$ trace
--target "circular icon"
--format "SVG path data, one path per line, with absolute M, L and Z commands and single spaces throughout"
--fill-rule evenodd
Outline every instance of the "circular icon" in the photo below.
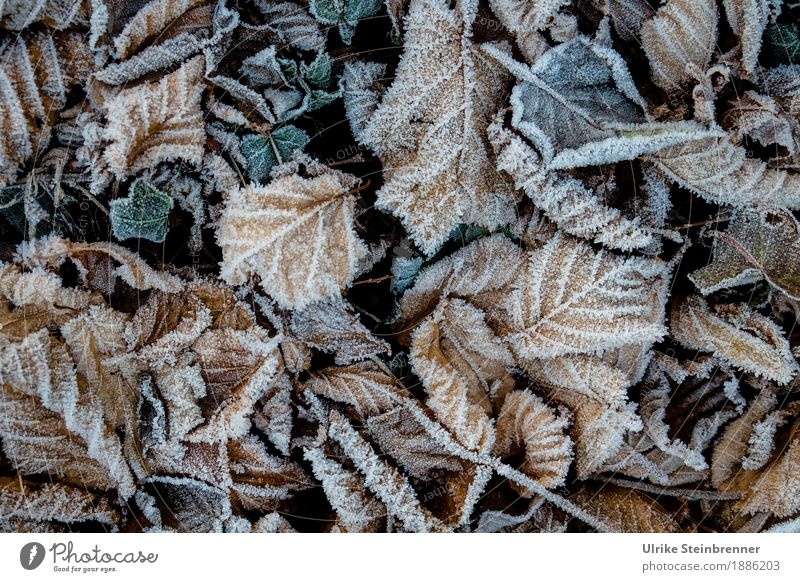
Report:
M 23 546 L 20 552 L 20 562 L 23 568 L 27 570 L 33 570 L 40 566 L 45 557 L 45 549 L 43 545 L 37 542 L 30 542 Z

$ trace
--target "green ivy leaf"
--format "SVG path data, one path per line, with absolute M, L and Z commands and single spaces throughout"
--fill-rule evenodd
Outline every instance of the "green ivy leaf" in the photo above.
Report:
M 765 60 L 773 64 L 794 64 L 800 62 L 800 29 L 796 23 L 789 23 L 787 24 L 778 24 L 771 26 L 765 31 L 764 38 L 764 52 Z
M 290 159 L 297 150 L 302 151 L 309 142 L 309 137 L 306 132 L 292 125 L 286 125 L 271 133 L 271 140 L 262 136 L 253 134 L 243 137 L 240 150 L 247 161 L 247 174 L 252 181 L 262 183 L 267 180 L 273 167 Z
M 352 41 L 358 21 L 363 18 L 377 14 L 382 4 L 382 0 L 311 0 L 310 7 L 312 15 L 322 24 L 338 26 L 340 35 L 345 44 L 350 45 Z
M 167 233 L 169 213 L 174 204 L 173 199 L 168 195 L 160 191 L 141 179 L 137 179 L 131 186 L 129 197 L 115 200 L 110 202 L 110 215 L 113 235 L 119 240 L 124 240 L 130 238 L 142 238 L 155 242 L 164 242 Z
M 321 89 L 325 89 L 329 87 L 331 82 L 332 62 L 330 56 L 324 52 L 319 52 L 314 61 L 308 65 L 301 63 L 300 68 L 300 72 L 305 82 L 311 86 L 316 87 Z

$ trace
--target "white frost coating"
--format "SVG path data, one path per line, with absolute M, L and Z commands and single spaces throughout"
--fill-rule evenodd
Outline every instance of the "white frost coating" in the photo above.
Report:
M 330 422 L 329 434 L 343 449 L 346 456 L 351 459 L 364 478 L 364 484 L 374 492 L 392 514 L 402 521 L 409 531 L 431 531 L 439 528 L 438 520 L 421 507 L 413 489 L 406 479 L 394 469 L 379 458 L 377 454 L 340 413 L 332 411 L 329 418 Z

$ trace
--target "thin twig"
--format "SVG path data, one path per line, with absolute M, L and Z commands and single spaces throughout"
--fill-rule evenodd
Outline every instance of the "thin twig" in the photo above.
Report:
M 78 184 L 73 182 L 72 186 L 77 190 L 83 194 L 99 208 L 104 214 L 109 215 L 108 211 L 99 200 L 86 189 Z

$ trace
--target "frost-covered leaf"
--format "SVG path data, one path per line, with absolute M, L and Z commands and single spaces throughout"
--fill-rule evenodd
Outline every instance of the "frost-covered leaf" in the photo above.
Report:
M 635 403 L 623 403 L 607 404 L 568 389 L 551 389 L 546 392 L 550 398 L 567 406 L 573 413 L 573 431 L 575 446 L 575 463 L 578 479 L 586 479 L 608 460 L 616 455 L 623 446 L 628 432 L 639 432 L 642 428 L 641 419 L 635 414 Z
M 59 111 L 65 106 L 69 91 L 75 85 L 83 82 L 91 70 L 91 55 L 79 33 L 58 32 L 53 34 L 25 31 L 12 41 L 0 44 L 0 186 L 16 179 L 18 166 L 32 157 L 39 155 L 50 139 L 52 126 L 55 122 Z
M 318 25 L 303 5 L 292 2 L 276 2 L 269 0 L 258 0 L 254 3 L 267 20 L 267 26 L 276 33 L 281 42 L 303 50 L 320 50 L 324 47 L 325 39 Z
M 505 307 L 509 314 L 512 332 L 503 337 L 522 360 L 581 353 L 596 354 L 628 344 L 651 345 L 665 334 L 663 306 L 667 289 L 667 271 L 663 262 L 636 257 L 622 258 L 604 251 L 596 252 L 587 244 L 557 235 L 543 247 L 532 252 L 527 267 L 520 275 Z
M 341 289 L 351 284 L 358 261 L 366 252 L 365 246 L 354 232 L 354 196 L 348 191 L 359 183 L 356 177 L 329 169 L 309 160 L 305 163 L 310 177 L 304 177 L 291 171 L 275 177 L 267 186 L 248 186 L 230 193 L 217 228 L 217 239 L 223 251 L 221 278 L 232 284 L 242 284 L 250 274 L 257 274 L 265 291 L 284 307 L 302 308 L 315 302 L 339 295 Z
M 715 0 L 670 0 L 659 9 L 657 14 L 643 25 L 640 31 L 642 46 L 648 57 L 654 81 L 665 90 L 671 90 L 696 80 L 687 69 L 690 64 L 702 73 L 706 70 L 716 45 L 717 36 L 718 14 L 717 6 Z
M 426 403 L 440 422 L 452 432 L 460 443 L 472 450 L 487 452 L 494 445 L 494 427 L 490 415 L 492 411 L 492 399 L 505 394 L 513 385 L 513 380 L 506 368 L 513 364 L 511 352 L 501 344 L 486 323 L 481 311 L 463 300 L 453 299 L 441 303 L 434 313 L 421 323 L 412 334 L 410 360 L 415 371 L 422 381 L 428 396 Z
M 525 460 L 520 469 L 547 488 L 555 488 L 563 485 L 572 460 L 572 440 L 564 434 L 569 423 L 567 419 L 558 415 L 538 397 L 527 391 L 514 391 L 505 398 L 497 419 L 497 439 L 494 450 L 501 457 L 505 457 L 520 449 L 524 450 Z M 532 496 L 534 492 L 526 492 L 526 496 Z
M 770 26 L 766 29 L 763 39 L 764 45 L 762 55 L 762 59 L 773 64 L 792 64 L 800 61 L 800 30 L 796 23 L 779 23 Z
M 26 475 L 42 473 L 54 475 L 76 486 L 108 490 L 116 488 L 124 498 L 132 495 L 135 487 L 117 436 L 105 422 L 103 412 L 90 390 L 81 391 L 73 363 L 63 345 L 51 338 L 45 329 L 27 337 L 21 342 L 4 346 L 0 358 L 0 383 L 4 394 L 0 406 L 4 421 L 0 426 L 0 434 L 4 453 L 19 472 Z
M 512 221 L 510 210 L 517 197 L 506 178 L 497 172 L 486 138 L 486 128 L 507 94 L 508 75 L 472 43 L 472 25 L 478 3 L 472 1 L 459 2 L 452 10 L 444 0 L 412 0 L 406 20 L 405 49 L 392 84 L 364 128 L 356 137 L 376 153 L 385 167 L 385 183 L 378 193 L 377 206 L 400 217 L 411 236 L 426 254 L 432 254 L 458 223 L 472 223 L 492 228 Z
M 800 152 L 800 124 L 798 120 L 787 114 L 774 98 L 751 91 L 747 91 L 730 103 L 730 107 L 721 120 L 723 127 L 733 133 L 738 142 L 742 142 L 747 137 L 766 147 L 776 144 L 785 148 L 790 155 Z
M 506 296 L 526 266 L 527 256 L 523 250 L 502 234 L 479 239 L 421 271 L 413 288 L 406 291 L 400 301 L 400 307 L 403 315 L 398 325 L 401 329 L 408 329 L 412 323 L 431 313 L 441 299 L 448 297 L 458 297 L 466 299 L 482 309 L 494 325 L 505 318 L 505 312 L 497 313 L 500 300 Z
M 357 364 L 327 368 L 316 373 L 303 385 L 306 389 L 326 398 L 352 406 L 360 417 L 365 418 L 385 412 L 392 409 L 398 405 L 406 395 L 395 384 L 393 379 L 370 361 Z
M 166 272 L 157 271 L 151 267 L 138 255 L 114 243 L 107 242 L 81 243 L 52 236 L 23 243 L 17 251 L 23 264 L 28 267 L 36 267 L 56 269 L 69 260 L 74 264 L 84 285 L 108 292 L 113 288 L 114 281 L 117 276 L 133 288 L 141 290 L 155 289 L 164 292 L 178 292 L 183 286 L 179 278 Z
M 569 0 L 490 0 L 491 9 L 503 25 L 515 36 L 520 49 L 529 62 L 533 62 L 540 52 L 545 44 L 541 36 L 537 33 L 546 29 L 552 24 L 555 16 Z
M 742 467 L 746 470 L 761 469 L 771 459 L 776 447 L 776 438 L 778 429 L 794 418 L 800 410 L 800 403 L 795 401 L 784 408 L 770 412 L 764 419 L 754 424 L 752 433 L 749 440 L 747 455 L 742 461 Z
M 724 232 L 716 231 L 713 248 L 713 261 L 708 265 L 688 275 L 697 286 L 701 293 L 705 295 L 730 287 L 753 283 L 764 278 L 773 286 L 794 298 L 800 297 L 800 273 L 794 272 L 800 258 L 800 229 L 794 217 L 788 213 L 768 213 L 744 208 L 732 217 L 728 228 Z
M 654 156 L 657 166 L 670 178 L 685 188 L 712 202 L 737 206 L 755 205 L 784 207 L 792 209 L 800 207 L 800 174 L 769 168 L 766 163 L 755 158 L 750 158 L 744 148 L 735 146 L 725 134 L 692 141 L 684 145 L 676 146 L 659 151 Z
M 735 472 L 741 467 L 749 448 L 749 442 L 753 434 L 754 426 L 768 415 L 777 405 L 777 399 L 773 390 L 765 390 L 756 396 L 743 415 L 735 420 L 727 426 L 715 444 L 712 457 L 711 468 L 711 483 L 718 487 L 733 476 Z
M 252 181 L 260 183 L 266 182 L 272 169 L 276 166 L 290 160 L 296 151 L 303 151 L 310 138 L 306 132 L 291 125 L 286 125 L 272 132 L 267 138 L 257 135 L 249 135 L 244 137 L 241 142 L 240 149 L 247 162 L 247 170 L 248 176 Z
M 744 511 L 750 514 L 763 511 L 768 511 L 778 517 L 783 518 L 794 515 L 800 508 L 800 470 L 800 437 L 794 436 L 787 447 L 773 464 L 764 470 L 753 484 L 751 489 L 751 493 L 744 503 Z M 792 434 L 797 435 L 797 421 Z
M 119 514 L 112 508 L 107 499 L 82 488 L 71 487 L 60 483 L 51 483 L 39 484 L 6 477 L 0 477 L 0 520 L 21 520 L 27 522 L 56 522 L 71 524 L 90 521 L 113 526 L 119 519 Z
M 654 7 L 646 0 L 607 0 L 608 11 L 617 32 L 623 40 L 628 41 L 638 40 L 640 30 L 644 22 L 651 18 L 656 12 Z
M 623 161 L 673 145 L 698 139 L 704 133 L 701 127 L 690 122 L 655 123 L 648 120 L 646 106 L 633 81 L 621 56 L 612 49 L 601 46 L 582 36 L 549 50 L 531 68 L 512 60 L 506 53 L 492 45 L 485 50 L 523 82 L 514 88 L 511 96 L 512 112 L 512 125 L 534 144 L 548 169 L 565 169 Z
M 574 390 L 596 400 L 612 404 L 626 401 L 627 394 L 626 389 L 632 382 L 630 376 L 611 362 L 604 361 L 607 356 L 601 357 L 588 354 L 572 354 L 563 356 L 543 359 L 527 366 L 526 371 L 532 377 L 553 386 Z
M 378 83 L 386 70 L 386 64 L 366 62 L 356 60 L 345 64 L 344 71 L 342 78 L 344 85 L 344 104 L 351 129 L 354 136 L 361 141 L 370 118 L 377 108 L 384 88 Z
M 29 268 L 24 271 L 14 264 L 0 263 L 0 291 L 2 298 L 0 305 L 0 333 L 8 339 L 18 341 L 35 332 L 47 327 L 60 325 L 75 317 L 76 312 L 86 310 L 100 302 L 97 295 L 82 289 L 64 288 L 58 276 L 39 267 Z
M 164 161 L 180 159 L 199 166 L 202 160 L 205 143 L 205 134 L 200 104 L 204 69 L 202 57 L 197 57 L 187 62 L 176 71 L 161 78 L 157 83 L 145 82 L 134 87 L 121 89 L 106 101 L 105 108 L 109 122 L 103 132 L 105 138 L 110 142 L 104 152 L 104 159 L 117 177 L 122 178 Z
M 197 27 L 199 14 L 204 12 L 206 26 L 211 25 L 210 10 L 203 11 L 202 7 L 208 4 L 208 0 L 152 0 L 137 12 L 114 39 L 114 44 L 118 58 L 125 59 L 129 57 L 147 43 L 155 39 L 160 43 L 179 34 Z
M 18 31 L 26 28 L 36 23 L 41 23 L 49 27 L 61 30 L 71 26 L 85 24 L 88 18 L 88 2 L 81 0 L 5 0 L 0 17 L 0 24 L 4 29 Z
M 346 306 L 342 301 L 330 300 L 293 312 L 290 325 L 294 334 L 308 345 L 324 352 L 334 352 L 336 364 L 347 364 L 366 359 L 381 353 L 391 353 L 391 348 L 387 343 L 375 337 Z
M 463 467 L 459 459 L 455 458 L 432 437 L 418 421 L 405 408 L 399 407 L 382 414 L 370 417 L 366 423 L 370 435 L 381 448 L 385 452 L 397 461 L 412 477 L 423 480 L 427 480 L 437 473 L 444 471 L 460 471 Z
M 316 19 L 323 24 L 338 26 L 339 32 L 343 42 L 348 45 L 352 43 L 354 33 L 359 20 L 376 15 L 382 5 L 381 0 L 310 0 L 310 10 Z
M 670 427 L 665 420 L 667 409 L 673 396 L 670 385 L 665 376 L 654 376 L 647 382 L 640 398 L 640 413 L 646 433 L 656 447 L 668 454 L 681 458 L 690 467 L 699 471 L 707 469 L 708 465 L 701 451 L 693 447 L 677 437 L 673 438 L 670 435 Z
M 438 522 L 419 502 L 413 489 L 407 479 L 393 467 L 381 459 L 369 444 L 339 412 L 331 411 L 329 420 L 330 424 L 329 433 L 331 438 L 341 446 L 345 456 L 351 460 L 363 478 L 363 482 L 386 506 L 387 511 L 402 522 L 407 531 L 424 532 L 438 529 Z
M 128 198 L 114 200 L 110 204 L 110 217 L 114 236 L 119 240 L 124 240 L 130 238 L 142 238 L 156 242 L 163 242 L 167 235 L 169 214 L 174 204 L 172 197 L 158 190 L 143 180 L 139 179 L 132 184 Z
M 682 531 L 675 519 L 655 500 L 637 491 L 608 485 L 604 485 L 601 489 L 594 491 L 588 488 L 584 488 L 572 496 L 571 500 L 585 509 L 599 515 L 603 515 L 609 520 L 615 531 L 629 533 L 677 533 Z
M 578 180 L 553 173 L 546 173 L 541 157 L 518 136 L 493 124 L 489 129 L 489 135 L 496 152 L 498 169 L 506 172 L 513 178 L 518 189 L 522 189 L 534 203 L 541 210 L 564 231 L 578 237 L 593 240 L 609 247 L 624 250 L 645 248 L 653 244 L 655 237 L 635 219 L 628 219 L 616 209 L 605 205 Z
M 710 352 L 735 367 L 782 384 L 788 383 L 800 368 L 792 355 L 789 344 L 780 328 L 773 322 L 742 304 L 719 305 L 712 311 L 702 298 L 692 295 L 674 306 L 671 317 L 671 328 L 673 337 L 688 348 Z
M 311 464 L 314 475 L 321 484 L 327 498 L 337 515 L 337 523 L 348 532 L 376 532 L 386 517 L 386 507 L 373 494 L 366 490 L 359 476 L 352 470 L 346 468 L 336 461 L 328 457 L 319 448 L 306 448 L 303 455 Z
M 254 496 L 259 489 L 262 496 L 277 499 L 288 498 L 293 492 L 307 489 L 312 486 L 312 480 L 302 467 L 292 461 L 269 454 L 262 442 L 251 434 L 242 438 L 230 441 L 227 445 L 231 476 L 236 485 L 247 485 L 236 489 L 244 505 L 250 506 L 248 496 Z
M 746 74 L 751 75 L 755 73 L 761 48 L 763 34 L 768 23 L 773 3 L 768 0 L 723 0 L 722 3 L 724 7 L 728 22 L 733 32 L 738 36 L 741 55 L 741 66 Z
M 145 484 L 147 490 L 152 491 L 163 526 L 163 531 L 170 531 L 186 533 L 198 533 L 221 532 L 225 521 L 230 517 L 232 511 L 230 501 L 225 490 L 191 478 L 164 476 L 154 476 L 146 479 Z

